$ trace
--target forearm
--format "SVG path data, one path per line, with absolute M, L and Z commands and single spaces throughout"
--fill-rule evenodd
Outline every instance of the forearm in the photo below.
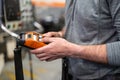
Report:
M 107 45 L 88 45 L 86 46 L 78 46 L 71 48 L 76 52 L 72 55 L 70 56 L 80 58 L 84 59 L 96 62 L 103 63 L 108 63 L 107 57 L 106 46 Z

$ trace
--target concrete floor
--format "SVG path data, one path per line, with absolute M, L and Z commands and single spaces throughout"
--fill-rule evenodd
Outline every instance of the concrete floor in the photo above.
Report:
M 39 60 L 33 55 L 32 56 L 32 63 L 33 67 L 32 65 L 33 73 L 33 80 L 61 80 L 61 70 L 62 72 L 61 68 L 62 64 L 61 66 L 61 59 L 56 60 L 51 62 L 44 62 L 43 60 L 43 62 Z M 4 67 L 0 76 L 0 80 L 15 80 L 15 74 L 14 61 L 12 61 L 14 60 L 10 61 L 6 63 L 5 63 Z M 23 60 L 22 59 L 23 65 L 24 79 L 25 80 L 31 80 L 30 71 L 29 58 L 29 54 L 26 54 Z

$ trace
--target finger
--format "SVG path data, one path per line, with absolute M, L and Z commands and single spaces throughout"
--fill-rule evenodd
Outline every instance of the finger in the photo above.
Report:
M 40 61 L 45 61 L 51 57 L 48 56 L 46 56 L 38 59 L 42 60 Z
M 52 36 L 50 32 L 43 34 L 43 37 L 51 37 Z
M 47 62 L 52 61 L 57 59 L 59 58 L 52 57 L 54 58 L 49 58 L 44 61 L 49 61 Z
M 42 46 L 41 48 L 33 49 L 35 50 L 30 50 L 31 53 L 36 54 L 40 54 L 44 52 L 44 48 Z
M 50 58 L 46 59 L 46 61 L 51 61 L 61 58 L 60 56 L 55 57 L 57 56 L 53 56 Z
M 40 54 L 36 54 L 37 59 L 38 58 L 42 58 L 48 56 L 44 53 Z
M 29 51 L 34 54 L 38 54 L 45 53 L 49 48 L 49 44 L 45 46 L 43 46 L 43 47 L 32 50 Z
M 50 35 L 46 33 L 46 34 L 41 35 L 44 37 L 50 37 Z
M 42 39 L 42 42 L 46 43 L 50 43 L 54 41 L 55 38 L 46 37 Z

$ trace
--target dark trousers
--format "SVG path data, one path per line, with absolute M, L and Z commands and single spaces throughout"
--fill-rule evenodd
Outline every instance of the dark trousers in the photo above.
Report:
M 108 75 L 103 77 L 99 79 L 75 79 L 70 75 L 68 75 L 68 80 L 120 80 L 120 74 L 117 74 L 113 75 Z

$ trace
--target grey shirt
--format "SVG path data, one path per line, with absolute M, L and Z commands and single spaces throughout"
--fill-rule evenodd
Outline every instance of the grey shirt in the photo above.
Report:
M 66 39 L 71 42 L 76 44 L 85 45 L 103 44 L 107 44 L 107 53 L 109 64 L 103 64 L 97 63 L 82 59 L 72 58 L 68 58 L 69 60 L 69 73 L 73 75 L 73 77 L 75 77 L 81 79 L 95 79 L 111 74 L 120 73 L 120 44 L 119 40 L 120 34 L 120 0 L 66 0 L 66 14 L 65 12 L 66 30 L 65 39 Z

